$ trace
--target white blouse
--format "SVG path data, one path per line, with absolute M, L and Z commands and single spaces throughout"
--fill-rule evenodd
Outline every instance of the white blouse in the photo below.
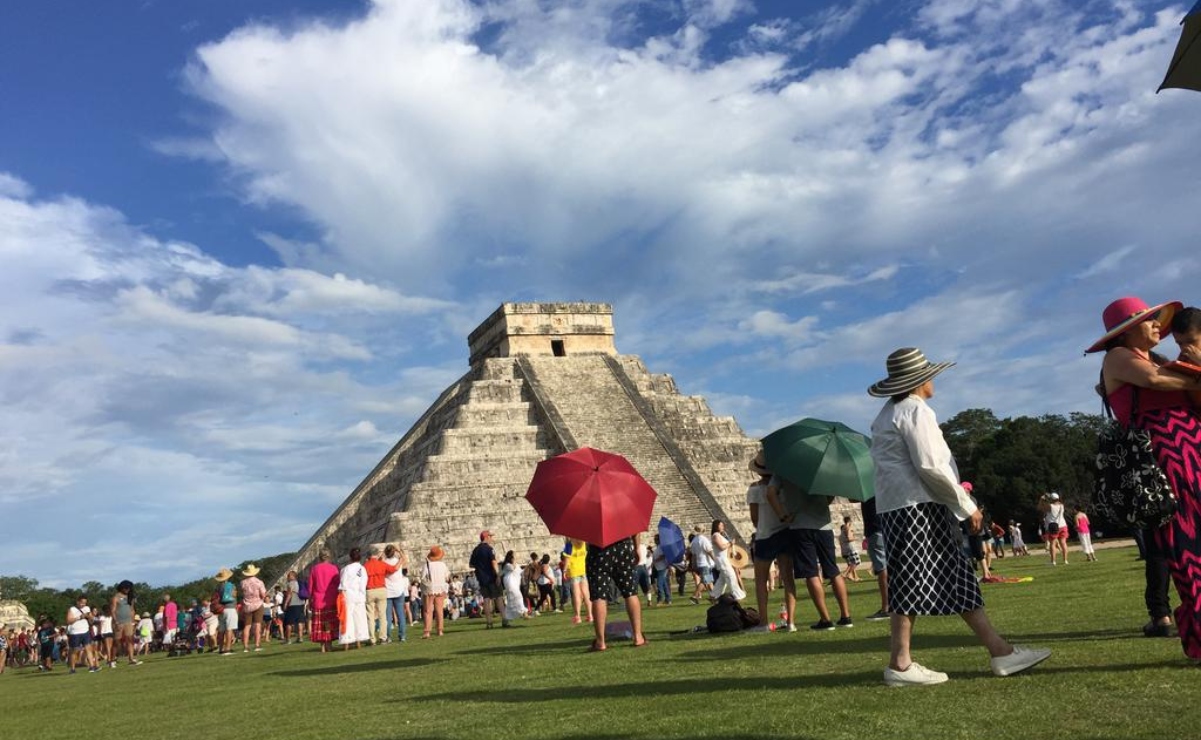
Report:
M 940 429 L 934 412 L 920 397 L 912 395 L 898 403 L 887 401 L 871 426 L 872 442 L 871 453 L 875 466 L 875 496 L 877 512 L 887 512 L 927 502 L 944 503 L 961 520 L 970 517 L 978 508 L 960 484 L 957 467 Z

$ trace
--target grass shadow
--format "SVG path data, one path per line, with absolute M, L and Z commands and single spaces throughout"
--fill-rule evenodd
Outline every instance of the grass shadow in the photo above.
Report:
M 588 686 L 587 693 L 588 699 L 644 699 L 648 696 L 688 696 L 702 694 L 727 694 L 734 690 L 784 690 L 793 691 L 797 689 L 831 687 L 876 686 L 880 683 L 879 671 L 801 676 L 769 677 L 747 681 L 740 687 L 731 687 L 729 678 L 723 676 Z M 524 688 L 472 691 L 458 691 L 407 697 L 400 701 L 409 702 L 426 700 L 441 701 L 468 701 L 505 704 L 539 702 L 576 701 L 579 697 L 565 696 L 556 692 L 532 692 Z
M 382 670 L 389 670 L 427 666 L 445 661 L 440 659 L 422 658 L 414 658 L 342 665 L 331 665 L 314 668 L 284 670 L 271 672 L 266 675 L 286 677 L 304 677 L 359 673 Z

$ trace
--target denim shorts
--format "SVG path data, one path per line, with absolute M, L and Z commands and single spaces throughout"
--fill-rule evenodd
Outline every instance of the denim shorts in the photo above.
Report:
M 702 584 L 711 585 L 714 583 L 714 579 L 711 568 L 705 567 L 697 567 L 696 570 Z

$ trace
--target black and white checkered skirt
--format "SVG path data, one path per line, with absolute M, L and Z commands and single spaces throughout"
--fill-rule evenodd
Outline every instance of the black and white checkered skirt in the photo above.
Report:
M 928 502 L 896 510 L 878 513 L 878 517 L 887 552 L 888 600 L 890 612 L 905 615 L 952 615 L 974 610 L 985 605 L 972 565 L 963 551 L 961 533 L 957 520 L 946 505 Z

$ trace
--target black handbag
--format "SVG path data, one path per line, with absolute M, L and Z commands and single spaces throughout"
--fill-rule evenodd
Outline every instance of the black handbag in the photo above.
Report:
M 1116 419 L 1107 399 L 1103 394 L 1104 409 L 1109 420 L 1107 426 L 1099 435 L 1096 462 L 1096 478 L 1093 500 L 1096 510 L 1104 517 L 1116 523 L 1125 523 L 1138 528 L 1159 527 L 1171 520 L 1177 509 L 1176 497 L 1153 452 L 1150 435 L 1146 430 L 1133 426 L 1138 414 L 1139 389 L 1134 386 L 1130 427 L 1123 427 Z

